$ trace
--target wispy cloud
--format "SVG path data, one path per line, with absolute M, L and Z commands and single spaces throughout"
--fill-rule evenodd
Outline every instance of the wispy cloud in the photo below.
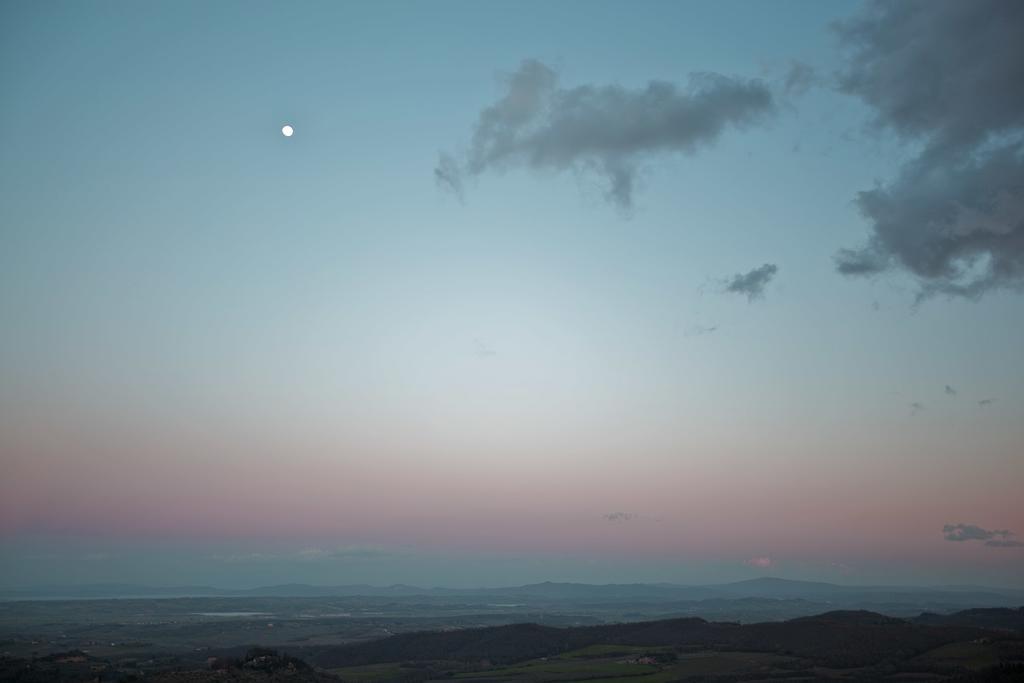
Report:
M 365 560 L 400 556 L 408 553 L 403 549 L 394 547 L 387 547 L 374 545 L 350 545 L 333 548 L 313 547 L 302 548 L 296 551 L 234 553 L 218 554 L 211 556 L 214 561 L 227 563 L 310 562 L 343 561 Z
M 838 562 L 830 562 L 831 567 L 843 575 L 847 575 L 855 573 L 855 569 L 851 566 L 845 563 L 836 561 Z
M 450 155 L 442 153 L 434 170 L 435 181 L 439 187 L 450 191 L 456 195 L 461 202 L 464 198 L 464 194 L 461 171 L 456 160 Z
M 691 325 L 686 328 L 684 333 L 686 337 L 695 336 L 701 336 L 714 333 L 719 329 L 717 325 L 708 326 L 698 325 Z
M 270 561 L 278 556 L 261 553 L 251 552 L 253 553 L 237 553 L 215 554 L 209 558 L 215 561 L 232 564 L 237 563 L 246 563 Z
M 990 547 L 1024 547 L 1024 543 L 1013 539 L 1014 533 L 1008 530 L 988 530 L 973 524 L 957 523 L 959 524 L 946 524 L 943 528 L 943 535 L 945 540 L 954 542 L 979 541 Z
M 475 338 L 473 345 L 473 355 L 479 358 L 488 358 L 497 355 L 495 350 L 490 345 L 478 338 Z
M 608 521 L 614 523 L 621 523 L 630 521 L 635 519 L 639 516 L 634 513 L 618 511 L 604 514 L 603 518 Z
M 306 556 L 314 559 L 347 561 L 360 560 L 367 560 L 400 556 L 408 554 L 406 549 L 388 546 L 355 544 L 353 545 L 341 546 L 329 550 L 311 549 Z
M 744 561 L 747 565 L 758 568 L 768 568 L 773 566 L 774 562 L 772 558 L 768 556 L 757 556 Z
M 308 548 L 299 551 L 297 554 L 298 558 L 302 560 L 313 561 L 324 559 L 330 556 L 329 552 L 321 548 Z
M 560 88 L 555 70 L 536 60 L 525 60 L 517 71 L 504 78 L 505 92 L 500 99 L 480 112 L 466 157 L 460 161 L 443 153 L 434 172 L 437 182 L 462 196 L 463 175 L 477 176 L 487 171 L 519 167 L 560 172 L 571 169 L 593 171 L 605 178 L 607 199 L 625 210 L 632 206 L 638 165 L 655 155 L 674 153 L 691 155 L 714 143 L 729 127 L 739 129 L 758 123 L 775 109 L 771 89 L 758 79 L 748 80 L 711 73 L 690 73 L 685 85 L 653 80 L 644 87 L 632 89 L 617 85 L 581 85 L 569 88 Z M 794 88 L 801 76 L 795 76 Z

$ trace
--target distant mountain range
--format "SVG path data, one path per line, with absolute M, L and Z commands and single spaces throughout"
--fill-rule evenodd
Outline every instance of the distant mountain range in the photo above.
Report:
M 862 608 L 892 604 L 916 605 L 926 610 L 932 606 L 947 610 L 951 607 L 1008 607 L 1024 604 L 1024 590 L 967 586 L 858 586 L 765 577 L 738 582 L 707 585 L 682 585 L 666 583 L 604 584 L 560 583 L 550 582 L 508 587 L 463 589 L 455 588 L 424 588 L 400 584 L 388 586 L 354 585 L 322 586 L 303 584 L 286 584 L 245 589 L 223 589 L 206 586 L 161 587 L 129 584 L 97 584 L 40 586 L 18 589 L 0 589 L 0 600 L 214 597 L 334 597 L 353 596 L 402 598 L 417 596 L 487 602 L 668 602 L 745 599 L 805 600 L 836 607 L 856 606 Z

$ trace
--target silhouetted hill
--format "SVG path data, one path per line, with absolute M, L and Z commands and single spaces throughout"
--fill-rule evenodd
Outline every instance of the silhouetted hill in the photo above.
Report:
M 690 618 L 647 622 L 566 628 L 549 627 L 531 623 L 485 628 L 437 632 L 417 632 L 402 634 L 379 640 L 327 649 L 311 658 L 317 665 L 329 668 L 396 661 L 459 660 L 490 660 L 496 662 L 511 662 L 552 655 L 596 644 L 616 644 L 669 645 L 687 641 L 711 643 L 717 641 L 716 632 L 737 628 L 731 624 L 714 624 L 698 618 Z
M 1010 608 L 981 608 L 964 610 L 950 614 L 923 613 L 914 619 L 915 623 L 930 625 L 945 625 L 966 626 L 990 629 L 1000 629 L 1024 632 L 1024 607 L 1014 609 Z
M 889 659 L 903 659 L 917 655 L 943 644 L 982 637 L 987 634 L 984 630 L 967 627 L 941 626 L 924 626 L 866 611 L 835 611 L 811 617 L 804 617 L 782 622 L 769 622 L 742 626 L 731 644 L 738 649 L 784 653 L 808 658 L 831 667 L 852 667 L 873 664 Z
M 275 683 L 282 680 L 291 683 L 328 683 L 339 679 L 326 673 L 316 671 L 302 660 L 265 648 L 252 648 L 243 657 L 210 661 L 209 669 L 156 672 L 143 678 L 119 667 L 109 660 L 91 656 L 79 650 L 58 653 L 31 659 L 0 657 L 0 680 L 16 683 L 105 683 L 110 682 L 127 683 L 131 681 L 147 680 L 156 683 Z
M 944 644 L 984 637 L 992 632 L 972 627 L 923 625 L 864 611 L 836 611 L 812 617 L 747 625 L 709 622 L 699 618 L 679 619 L 583 627 L 559 628 L 527 624 L 455 631 L 406 633 L 375 641 L 326 649 L 309 655 L 316 664 L 325 667 L 338 667 L 401 661 L 452 660 L 459 661 L 480 660 L 507 663 L 553 655 L 593 645 L 607 644 L 684 647 L 781 653 L 805 657 L 827 666 L 849 667 L 873 664 L 889 659 L 908 658 Z

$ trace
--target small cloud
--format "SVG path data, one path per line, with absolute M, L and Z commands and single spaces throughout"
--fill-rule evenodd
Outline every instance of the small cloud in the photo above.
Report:
M 390 547 L 375 545 L 349 545 L 334 549 L 329 555 L 332 559 L 343 560 L 366 560 L 390 557 L 395 557 L 409 554 L 408 549 L 397 547 Z
M 492 357 L 497 355 L 495 350 L 483 341 L 478 338 L 474 339 L 474 346 L 473 355 L 479 358 L 485 358 Z
M 944 390 L 946 395 L 952 396 L 956 396 L 957 394 L 957 390 L 953 387 L 947 384 Z
M 455 194 L 458 199 L 462 202 L 464 196 L 462 174 L 457 161 L 450 154 L 440 153 L 438 163 L 434 170 L 435 181 L 438 186 Z
M 910 404 L 911 412 L 911 416 L 916 415 L 924 410 L 925 408 L 924 404 L 919 402 L 913 402 Z
M 977 402 L 980 407 L 984 407 L 991 406 L 995 401 L 995 399 L 989 398 L 985 398 L 987 399 L 982 399 Z
M 710 326 L 692 325 L 687 327 L 684 335 L 688 337 L 693 336 L 700 336 L 713 333 L 719 329 L 717 325 Z
M 620 511 L 603 514 L 603 518 L 608 521 L 614 523 L 623 523 L 637 518 L 636 513 L 623 512 Z
M 749 559 L 744 562 L 749 566 L 760 568 L 768 568 L 773 566 L 774 562 L 772 558 L 768 556 L 757 556 Z
M 240 563 L 260 562 L 274 559 L 274 556 L 260 553 L 235 553 L 231 554 L 218 554 L 211 556 L 212 560 L 231 564 Z
M 991 538 L 996 534 L 1002 532 L 997 532 L 986 530 L 976 525 L 975 524 L 946 524 L 943 528 L 943 533 L 945 540 L 949 541 L 986 540 Z
M 985 546 L 992 547 L 1024 547 L 1024 543 L 1013 539 L 1014 533 L 1008 530 L 988 530 L 973 524 L 957 523 L 959 524 L 946 524 L 943 528 L 943 535 L 945 540 L 954 542 L 975 541 L 983 541 Z
M 739 294 L 747 296 L 749 302 L 763 298 L 765 288 L 775 276 L 779 270 L 776 264 L 766 263 L 745 273 L 737 274 L 724 282 L 726 292 Z
M 313 561 L 323 559 L 330 556 L 329 552 L 321 548 L 309 548 L 298 551 L 297 555 L 301 560 Z

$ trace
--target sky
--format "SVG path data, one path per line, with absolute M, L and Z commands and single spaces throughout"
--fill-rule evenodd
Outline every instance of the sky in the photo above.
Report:
M 967 3 L 755 2 L 79 2 L 48 0 L 0 5 L 0 568 L 1 586 L 112 582 L 243 587 L 287 582 L 491 586 L 543 581 L 710 583 L 769 575 L 850 583 L 1024 585 L 1024 89 L 1024 5 L 1008 0 Z

